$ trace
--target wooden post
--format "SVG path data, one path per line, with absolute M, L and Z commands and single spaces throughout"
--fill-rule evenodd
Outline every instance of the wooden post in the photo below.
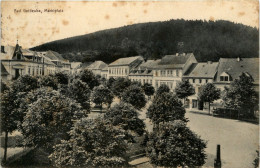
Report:
M 221 168 L 221 155 L 220 150 L 220 146 L 218 143 L 217 147 L 217 151 L 216 156 L 214 163 L 214 168 Z

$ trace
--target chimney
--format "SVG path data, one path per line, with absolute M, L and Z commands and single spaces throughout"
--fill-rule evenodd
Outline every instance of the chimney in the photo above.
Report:
M 237 62 L 240 62 L 241 60 L 241 58 L 239 56 L 237 59 Z
M 206 63 L 211 64 L 212 64 L 212 61 L 209 61 Z

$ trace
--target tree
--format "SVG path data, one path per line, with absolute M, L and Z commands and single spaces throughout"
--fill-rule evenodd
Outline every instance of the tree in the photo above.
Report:
M 131 85 L 131 87 L 130 85 L 124 93 L 123 92 L 122 99 L 123 101 L 129 103 L 135 107 L 135 108 L 140 109 L 144 107 L 145 107 L 146 103 L 145 95 L 144 94 L 142 88 L 136 85 Z
M 101 105 L 101 109 L 102 111 L 102 106 L 103 103 L 108 104 L 108 106 L 109 108 L 112 102 L 114 97 L 112 93 L 108 88 L 103 86 L 104 85 L 98 85 L 100 86 L 96 86 L 93 91 L 92 96 L 92 101 L 96 104 L 97 104 Z
M 114 127 L 111 123 L 99 118 L 94 120 L 84 118 L 77 122 L 69 133 L 70 135 L 70 139 L 61 141 L 61 143 L 55 146 L 53 153 L 48 157 L 53 161 L 54 165 L 58 167 L 62 167 L 67 166 L 72 167 L 76 166 L 77 167 L 123 167 L 128 165 L 126 153 L 127 148 L 127 144 L 125 140 L 125 136 L 126 134 L 124 130 L 118 127 Z
M 38 100 L 32 103 L 28 109 L 24 118 L 22 125 L 23 129 L 24 143 L 27 146 L 40 147 L 44 147 L 49 150 L 53 144 L 55 144 L 58 139 L 63 138 L 68 136 L 67 133 L 71 128 L 73 124 L 73 122 L 83 117 L 87 117 L 87 112 L 82 109 L 82 107 L 73 100 L 64 96 L 57 91 L 51 91 L 53 93 L 40 96 L 38 96 Z
M 81 71 L 79 75 L 80 79 L 81 80 L 87 84 L 91 90 L 96 86 L 100 85 L 99 84 L 99 82 L 97 78 L 93 73 L 93 72 L 88 70 L 84 70 L 82 71 Z
M 219 99 L 220 97 L 220 90 L 216 88 L 214 84 L 210 83 L 206 83 L 208 84 L 202 86 L 201 90 L 199 91 L 198 96 L 199 100 L 204 102 L 208 102 L 209 113 L 210 115 L 210 103 L 211 103 L 215 100 Z
M 111 88 L 114 94 L 115 95 L 119 97 L 120 98 L 121 98 L 123 93 L 125 92 L 126 88 L 127 88 L 131 85 L 131 81 L 129 79 L 125 78 L 118 78 L 113 82 L 112 87 L 113 88 Z
M 152 121 L 155 125 L 155 128 L 161 122 L 165 122 L 177 120 L 181 120 L 186 121 L 185 116 L 185 110 L 182 105 L 181 101 L 172 93 L 165 93 L 167 92 L 163 93 L 159 96 L 156 96 L 147 111 L 147 117 L 152 120 Z
M 13 91 L 18 92 L 28 92 L 35 89 L 39 87 L 38 84 L 37 78 L 29 75 L 24 75 L 22 76 L 21 76 L 11 84 L 11 86 L 13 90 Z
M 110 90 L 111 89 L 113 84 L 115 80 L 112 76 L 111 78 L 108 79 L 107 86 Z
M 73 79 L 73 81 L 69 83 L 67 91 L 67 93 L 65 89 L 63 92 L 65 92 L 65 95 L 75 100 L 79 103 L 80 103 L 82 107 L 86 110 L 90 110 L 90 106 L 89 104 L 91 92 L 88 85 L 84 82 L 79 79 Z M 67 87 L 63 88 L 66 89 L 66 88 Z
M 145 95 L 146 95 L 150 98 L 149 99 L 151 98 L 149 97 L 153 95 L 155 91 L 153 86 L 151 84 L 147 83 L 145 83 L 142 88 L 143 88 Z
M 168 86 L 164 84 L 163 84 L 157 89 L 156 94 L 157 95 L 159 95 L 166 92 L 166 93 L 170 92 L 170 90 Z
M 57 88 L 58 90 L 58 79 L 52 75 L 45 75 L 47 76 L 42 76 L 39 80 L 40 87 L 41 86 L 45 87 L 50 87 L 56 90 Z
M 250 118 L 254 117 L 254 108 L 258 103 L 258 97 L 253 87 L 253 78 L 250 76 L 244 73 L 242 73 L 239 78 L 232 82 L 230 88 L 225 88 L 222 98 L 224 100 L 225 106 L 225 107 L 238 110 L 244 117 L 248 117 Z
M 59 73 L 55 73 L 54 76 L 57 80 L 59 84 L 66 85 L 68 84 L 69 78 L 68 74 L 67 74 L 63 72 L 57 72 Z
M 157 166 L 168 167 L 184 167 L 188 166 L 189 167 L 202 166 L 205 162 L 206 156 L 205 152 L 206 144 L 203 140 L 201 140 L 199 136 L 194 133 L 187 127 L 185 122 L 179 120 L 175 120 L 175 121 L 163 123 L 160 123 L 159 128 L 153 132 L 150 136 L 147 146 L 147 153 L 150 159 L 151 163 Z
M 4 152 L 3 163 L 7 162 L 6 161 L 7 153 L 8 133 L 11 133 L 17 129 L 17 123 L 16 123 L 19 118 L 19 115 L 18 115 L 16 110 L 17 106 L 15 102 L 16 102 L 17 96 L 16 92 L 10 89 L 7 90 L 6 90 L 2 93 L 1 94 L 1 132 L 5 132 L 4 147 Z
M 193 86 L 190 84 L 188 80 L 184 80 L 184 81 L 178 83 L 175 89 L 175 94 L 176 92 L 177 97 L 184 100 L 183 103 L 185 103 L 185 100 L 187 97 L 192 95 L 195 94 L 195 90 Z
M 6 83 L 5 83 L 1 81 L 1 86 L 0 84 L 1 89 L 1 93 L 5 92 L 4 91 L 9 89 L 9 88 Z
M 127 103 L 122 102 L 119 104 L 117 104 L 113 107 L 108 110 L 105 115 L 104 118 L 108 119 L 114 126 L 119 126 L 125 130 L 130 130 L 135 132 L 139 135 L 143 135 L 145 126 L 144 121 L 138 118 L 138 114 L 134 107 L 131 105 Z

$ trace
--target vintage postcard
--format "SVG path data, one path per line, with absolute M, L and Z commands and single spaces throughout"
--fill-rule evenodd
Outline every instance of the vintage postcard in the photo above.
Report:
M 1 104 L 0 108 L 1 128 L 1 146 L 0 155 L 2 167 L 132 167 L 140 168 L 165 167 L 249 168 L 259 168 L 259 0 L 180 0 L 160 1 L 140 0 L 126 1 L 58 1 L 46 0 L 42 1 L 30 0 L 26 1 L 4 0 L 1 3 L 1 53 L 0 57 L 1 69 Z

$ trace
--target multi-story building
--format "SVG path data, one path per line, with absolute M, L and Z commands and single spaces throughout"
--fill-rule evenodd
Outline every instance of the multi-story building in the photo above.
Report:
M 39 75 L 45 75 L 52 74 L 59 71 L 64 71 L 69 73 L 70 71 L 70 63 L 66 60 L 65 60 L 57 53 L 52 51 L 44 52 L 37 52 L 26 49 L 22 49 L 22 47 L 18 45 L 17 43 L 15 47 L 11 46 L 1 46 L 1 53 L 0 57 L 1 63 L 6 71 L 6 76 L 7 80 L 17 79 L 19 76 L 24 75 L 30 75 L 34 76 Z M 54 52 L 55 57 L 51 56 Z M 56 55 L 58 55 L 58 59 Z
M 129 79 L 132 81 L 136 81 L 141 83 L 142 85 L 146 83 L 153 84 L 153 70 L 158 64 L 161 60 L 159 59 L 157 60 L 148 60 L 142 63 L 139 67 L 132 69 L 129 75 Z
M 78 69 L 80 69 L 82 63 L 80 62 L 71 62 L 71 72 L 72 74 L 77 73 Z
M 189 108 L 197 108 L 198 106 L 198 94 L 202 85 L 204 85 L 207 83 L 213 83 L 216 75 L 218 66 L 218 62 L 213 62 L 209 61 L 205 63 L 193 63 L 183 76 L 183 80 L 188 80 L 190 84 L 192 84 L 195 90 L 195 94 L 191 96 L 188 97 L 185 103 Z
M 106 78 L 104 79 L 108 79 L 108 66 L 107 66 L 101 70 L 101 77 Z
M 115 61 L 108 65 L 108 78 L 115 77 L 113 78 L 122 77 L 128 77 L 129 74 L 131 70 L 139 66 L 144 60 L 142 56 L 135 56 L 133 57 L 121 58 Z
M 182 77 L 183 75 L 193 63 L 197 63 L 197 61 L 193 54 L 194 53 L 182 54 L 178 54 L 178 53 L 174 55 L 168 55 L 164 56 L 158 64 L 158 65 L 153 68 L 153 85 L 156 89 L 158 88 L 163 84 L 167 85 L 171 90 L 174 90 L 178 82 L 182 81 Z
M 241 74 L 244 73 L 245 73 L 253 78 L 254 82 L 254 87 L 257 92 L 259 92 L 259 58 L 220 58 L 219 62 L 219 66 L 218 66 L 216 78 L 214 82 L 214 83 L 218 89 L 219 88 L 220 90 L 224 90 L 224 87 L 229 87 L 231 82 L 232 82 L 236 79 L 238 79 Z
M 44 52 L 37 52 L 40 54 L 56 65 L 55 67 L 55 71 L 58 72 L 72 73 L 70 72 L 71 70 L 71 63 L 67 60 L 62 57 L 61 54 L 58 53 L 54 51 L 48 50 L 50 51 Z
M 101 73 L 102 69 L 106 68 L 108 65 L 102 61 L 96 61 L 94 62 L 85 68 L 86 69 L 90 70 L 96 75 L 100 75 L 101 77 Z

